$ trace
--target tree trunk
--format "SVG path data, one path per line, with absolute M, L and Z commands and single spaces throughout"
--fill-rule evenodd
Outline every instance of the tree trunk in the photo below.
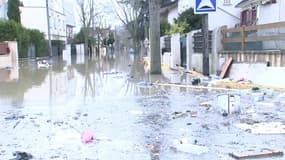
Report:
M 89 33 L 87 28 L 85 28 L 84 31 L 84 54 L 87 55 L 88 55 L 88 39 Z
M 149 4 L 150 20 L 150 36 L 149 34 L 150 40 L 150 56 L 151 61 L 150 72 L 152 74 L 161 74 L 161 64 L 160 45 L 160 6 L 159 1 L 161 0 L 149 0 Z

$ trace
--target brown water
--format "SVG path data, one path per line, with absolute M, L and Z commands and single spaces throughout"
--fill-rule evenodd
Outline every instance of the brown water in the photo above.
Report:
M 285 136 L 281 134 L 271 135 L 257 135 L 235 128 L 233 124 L 240 122 L 245 117 L 252 119 L 258 117 L 260 121 L 284 121 L 284 109 L 277 110 L 277 106 L 266 110 L 267 115 L 257 112 L 255 116 L 245 113 L 223 117 L 215 105 L 216 96 L 223 92 L 201 90 L 197 91 L 181 88 L 152 86 L 151 82 L 189 83 L 191 79 L 189 75 L 176 71 L 169 71 L 160 76 L 151 76 L 144 70 L 141 58 L 127 54 L 118 53 L 113 56 L 90 60 L 80 57 L 74 57 L 69 61 L 65 61 L 61 58 L 54 58 L 48 61 L 52 63 L 52 68 L 38 68 L 35 60 L 20 60 L 18 69 L 1 71 L 0 94 L 0 121 L 1 125 L 0 134 L 0 159 L 12 159 L 14 151 L 22 151 L 32 154 L 34 159 L 109 160 L 204 160 L 212 159 L 223 160 L 231 159 L 227 154 L 236 151 L 259 151 L 265 148 L 274 149 L 285 149 Z M 80 141 L 81 133 L 88 128 L 94 132 L 95 140 L 91 143 L 85 144 Z M 241 92 L 242 99 L 241 104 L 245 110 L 249 110 L 252 106 L 257 107 L 250 96 Z M 214 105 L 208 108 L 199 106 L 200 102 L 209 101 Z M 15 76 L 10 76 L 12 71 Z

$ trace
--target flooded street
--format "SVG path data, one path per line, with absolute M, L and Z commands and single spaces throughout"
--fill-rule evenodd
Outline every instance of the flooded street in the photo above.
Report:
M 6 72 L 0 72 L 0 121 L 1 125 L 0 132 L 0 159 L 7 160 L 15 158 L 17 151 L 28 153 L 32 155 L 34 159 L 45 159 L 103 160 L 231 160 L 229 153 L 254 151 L 258 152 L 266 150 L 285 150 L 285 134 L 264 134 L 256 133 L 250 126 L 264 122 L 271 122 L 275 125 L 280 123 L 285 131 L 285 105 L 278 100 L 267 98 L 263 103 L 255 101 L 254 97 L 245 90 L 235 92 L 231 91 L 209 90 L 205 89 L 195 90 L 187 88 L 155 85 L 155 82 L 178 84 L 186 84 L 191 83 L 192 75 L 176 70 L 166 70 L 162 76 L 150 75 L 144 69 L 142 58 L 127 54 L 119 54 L 86 61 L 83 57 L 73 57 L 66 61 L 61 58 L 55 58 L 50 61 L 53 67 L 45 68 L 39 68 L 36 60 L 19 60 L 18 78 L 11 80 Z M 240 112 L 227 115 L 223 115 L 217 101 L 217 97 L 223 94 L 236 94 L 240 96 Z M 93 131 L 94 141 L 86 144 L 81 141 L 81 134 L 87 130 Z M 284 157 L 269 157 L 270 160 L 278 160 Z M 248 124 L 246 129 L 240 128 L 241 124 Z M 210 104 L 201 106 L 201 102 L 207 102 Z

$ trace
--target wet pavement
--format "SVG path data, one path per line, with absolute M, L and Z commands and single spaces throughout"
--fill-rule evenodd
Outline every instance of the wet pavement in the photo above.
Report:
M 206 160 L 210 159 L 221 160 L 230 160 L 229 153 L 254 151 L 259 152 L 263 150 L 285 150 L 285 134 L 255 134 L 253 128 L 242 129 L 237 126 L 244 123 L 250 126 L 264 122 L 273 122 L 285 124 L 285 103 L 278 99 L 268 97 L 260 103 L 247 91 L 243 90 L 234 93 L 240 95 L 239 113 L 224 115 L 217 101 L 217 97 L 222 94 L 234 94 L 230 92 L 209 90 L 197 90 L 173 87 L 165 87 L 154 85 L 154 82 L 159 82 L 176 84 L 180 83 L 187 84 L 191 82 L 191 75 L 178 71 L 166 71 L 162 76 L 154 75 L 150 76 L 144 69 L 142 57 L 120 53 L 99 59 L 85 60 L 81 57 L 74 57 L 69 61 L 64 61 L 60 58 L 51 59 L 52 67 L 48 68 L 38 68 L 36 60 L 20 60 L 17 80 L 7 78 L 0 83 L 0 121 L 1 125 L 0 132 L 0 159 L 19 159 L 23 155 L 28 159 L 42 159 L 107 160 Z M 91 130 L 94 135 L 93 142 L 85 144 L 81 140 L 81 134 L 86 130 Z M 271 157 L 267 159 L 283 159 L 284 157 Z M 201 101 L 209 104 L 201 106 Z

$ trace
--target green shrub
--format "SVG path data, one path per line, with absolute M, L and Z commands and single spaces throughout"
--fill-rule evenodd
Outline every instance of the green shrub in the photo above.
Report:
M 32 30 L 24 28 L 22 25 L 12 20 L 13 21 L 8 20 L 10 21 L 0 21 L 0 41 L 15 41 L 15 39 L 18 43 L 18 49 L 19 57 L 22 58 L 26 58 L 28 55 L 28 51 L 30 44 L 35 44 L 36 50 L 36 56 L 44 56 L 44 55 L 46 48 L 46 42 L 44 34 L 37 30 Z
M 44 33 L 40 32 L 39 30 L 33 29 L 28 31 L 31 33 L 29 33 L 30 37 L 30 42 L 35 45 L 36 55 L 38 57 L 40 57 L 45 56 L 47 44 L 47 40 L 46 42 Z

